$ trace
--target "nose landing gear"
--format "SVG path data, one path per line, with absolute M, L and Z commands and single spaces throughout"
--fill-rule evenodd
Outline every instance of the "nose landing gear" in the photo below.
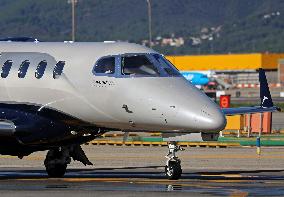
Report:
M 171 142 L 168 144 L 169 152 L 165 157 L 167 158 L 165 169 L 165 173 L 169 180 L 177 180 L 181 177 L 182 171 L 181 164 L 181 160 L 174 154 L 179 151 L 183 151 L 184 149 L 177 145 L 176 142 Z

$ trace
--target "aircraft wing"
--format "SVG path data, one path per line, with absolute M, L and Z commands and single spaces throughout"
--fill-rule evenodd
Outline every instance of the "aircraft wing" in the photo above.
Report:
M 257 113 L 266 112 L 270 112 L 281 111 L 278 107 L 274 106 L 266 108 L 259 106 L 255 106 L 257 107 L 248 107 L 232 108 L 223 108 L 222 110 L 225 115 L 229 115 L 246 114 Z
M 261 104 L 260 106 L 250 107 L 230 108 L 223 108 L 222 110 L 225 115 L 247 114 L 255 113 L 268 112 L 281 111 L 281 109 L 276 106 L 274 106 L 269 89 L 265 73 L 263 69 L 259 69 L 259 73 L 260 91 L 260 100 Z

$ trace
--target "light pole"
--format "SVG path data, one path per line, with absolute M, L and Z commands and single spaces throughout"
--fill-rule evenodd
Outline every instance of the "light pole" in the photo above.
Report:
M 151 25 L 152 21 L 152 17 L 151 14 L 152 16 L 151 9 L 151 4 L 150 0 L 146 0 L 148 5 L 148 24 L 149 38 L 149 47 L 152 48 L 152 23 Z
M 69 5 L 71 2 L 72 10 L 72 41 L 75 42 L 76 25 L 75 16 L 75 7 L 78 2 L 78 0 L 68 0 Z

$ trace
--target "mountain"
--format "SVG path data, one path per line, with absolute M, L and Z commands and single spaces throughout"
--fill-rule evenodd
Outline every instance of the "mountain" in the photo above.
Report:
M 164 53 L 178 54 L 197 53 L 225 53 L 234 52 L 238 53 L 251 52 L 284 52 L 284 41 L 282 41 L 284 33 L 284 0 L 179 0 L 151 0 L 152 16 L 152 26 L 153 38 L 159 38 L 154 48 Z M 148 9 L 146 0 L 79 0 L 76 8 L 77 28 L 76 41 L 92 41 L 119 40 L 140 43 L 144 40 L 148 40 Z M 0 0 L 0 37 L 13 36 L 30 36 L 38 38 L 45 41 L 62 41 L 71 39 L 71 5 L 65 0 Z M 161 39 L 165 38 L 169 38 L 173 40 L 181 37 L 183 41 L 180 46 L 168 44 L 161 44 Z

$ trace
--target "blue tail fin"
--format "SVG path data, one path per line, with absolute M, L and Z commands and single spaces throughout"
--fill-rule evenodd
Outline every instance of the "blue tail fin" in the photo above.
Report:
M 265 72 L 264 70 L 260 68 L 259 71 L 259 77 L 260 87 L 260 91 L 261 107 L 265 108 L 272 107 L 273 107 L 273 103 L 269 89 L 266 77 Z
M 260 91 L 260 96 L 261 102 L 260 106 L 247 107 L 233 108 L 223 108 L 222 110 L 225 115 L 230 115 L 245 114 L 260 113 L 269 112 L 280 111 L 282 110 L 278 107 L 273 105 L 273 103 L 269 89 L 265 73 L 263 69 L 259 69 L 259 73 Z

